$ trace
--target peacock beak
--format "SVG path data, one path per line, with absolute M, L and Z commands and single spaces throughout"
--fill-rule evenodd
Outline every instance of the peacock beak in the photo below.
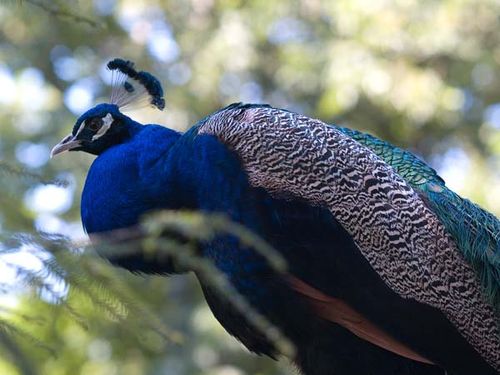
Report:
M 69 134 L 56 145 L 55 145 L 51 151 L 50 156 L 51 158 L 58 154 L 71 150 L 80 146 L 81 145 L 81 141 L 76 139 L 72 134 Z

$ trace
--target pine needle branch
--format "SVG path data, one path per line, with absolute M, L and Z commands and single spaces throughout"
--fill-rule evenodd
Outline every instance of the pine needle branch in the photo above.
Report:
M 257 235 L 242 225 L 228 219 L 225 215 L 216 213 L 212 214 L 190 211 L 172 211 L 166 210 L 147 216 L 143 222 L 147 232 L 151 235 L 157 237 L 161 235 L 164 230 L 173 230 L 185 237 L 202 241 L 208 241 L 221 234 L 228 234 L 233 236 L 240 241 L 241 245 L 252 248 L 265 258 L 274 270 L 281 272 L 286 271 L 287 266 L 285 260 L 281 254 L 263 240 Z
M 30 361 L 23 351 L 16 342 L 12 339 L 11 335 L 4 332 L 0 324 L 0 347 L 9 354 L 10 358 L 13 363 L 21 373 L 23 375 L 37 375 L 38 373 L 32 365 Z
M 102 24 L 88 17 L 82 16 L 74 13 L 66 9 L 59 5 L 54 5 L 53 2 L 50 4 L 46 2 L 38 0 L 22 0 L 22 2 L 26 2 L 43 10 L 53 16 L 75 22 L 86 24 L 92 27 L 97 28 L 103 28 Z
M 34 182 L 46 185 L 50 185 L 51 184 L 62 187 L 68 187 L 68 183 L 69 182 L 57 179 L 53 180 L 47 179 L 39 174 L 29 171 L 21 166 L 10 163 L 4 160 L 0 160 L 0 173 L 12 176 L 13 177 L 30 182 Z
M 274 344 L 280 353 L 291 358 L 295 351 L 293 344 L 280 332 L 280 330 L 254 308 L 249 303 L 232 285 L 225 275 L 220 271 L 209 261 L 194 254 L 194 249 L 188 245 L 183 245 L 171 240 L 160 238 L 148 238 L 145 245 L 154 251 L 167 253 L 170 256 L 175 257 L 180 264 L 193 271 L 213 287 L 233 305 L 248 321 L 252 325 Z
M 33 345 L 44 350 L 49 353 L 52 357 L 56 358 L 57 356 L 56 351 L 52 348 L 41 341 L 31 334 L 25 330 L 13 324 L 9 321 L 4 319 L 0 319 L 0 330 L 7 335 L 13 336 L 17 336 L 29 342 Z

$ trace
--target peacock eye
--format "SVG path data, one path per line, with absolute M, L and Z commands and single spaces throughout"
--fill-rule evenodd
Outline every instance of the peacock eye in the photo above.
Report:
M 103 123 L 103 122 L 102 118 L 95 117 L 95 118 L 90 119 L 87 125 L 88 128 L 93 131 L 98 131 L 101 127 Z

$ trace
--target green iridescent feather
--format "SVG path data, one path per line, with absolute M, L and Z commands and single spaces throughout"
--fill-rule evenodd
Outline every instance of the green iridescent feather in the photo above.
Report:
M 490 302 L 500 316 L 500 221 L 492 214 L 484 210 L 472 202 L 461 197 L 446 187 L 444 180 L 438 176 L 437 172 L 413 154 L 379 139 L 371 135 L 346 128 L 336 127 L 342 132 L 368 148 L 394 168 L 397 173 L 406 180 L 425 201 L 442 223 L 453 238 L 464 257 L 472 266 L 478 277 Z

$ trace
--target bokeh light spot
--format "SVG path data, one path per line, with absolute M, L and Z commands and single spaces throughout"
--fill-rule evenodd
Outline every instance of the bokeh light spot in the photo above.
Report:
M 53 185 L 39 185 L 27 192 L 25 200 L 26 205 L 36 212 L 57 213 L 61 213 L 67 211 L 71 206 L 73 197 L 72 189 Z

